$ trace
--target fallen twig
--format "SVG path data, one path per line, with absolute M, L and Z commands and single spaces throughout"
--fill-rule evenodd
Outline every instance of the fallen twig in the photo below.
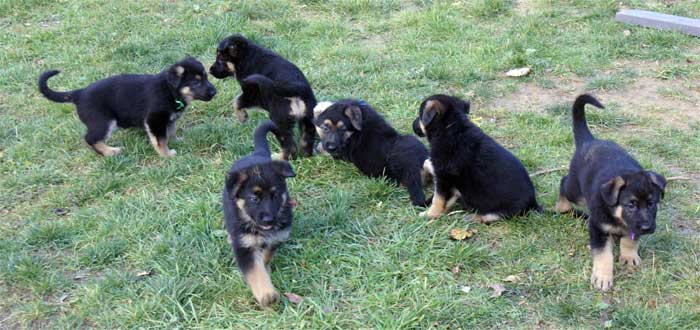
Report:
M 530 174 L 530 177 L 534 177 L 540 175 L 558 171 L 568 170 L 568 166 L 560 166 L 560 167 L 549 169 L 537 171 Z
M 665 180 L 667 181 L 692 181 L 693 179 L 688 177 L 678 176 L 673 176 L 675 177 L 670 177 Z

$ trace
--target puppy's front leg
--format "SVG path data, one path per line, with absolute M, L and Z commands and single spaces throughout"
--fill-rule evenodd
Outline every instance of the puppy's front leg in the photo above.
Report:
M 277 154 L 273 155 L 273 158 L 278 158 L 284 160 L 289 160 L 295 158 L 297 155 L 297 145 L 294 139 L 293 127 L 286 130 L 280 130 L 279 134 L 277 134 L 277 137 L 281 146 L 282 150 L 281 154 Z
M 156 151 L 163 157 L 171 157 L 175 155 L 177 151 L 168 149 L 168 124 L 169 120 L 167 114 L 159 114 L 150 114 L 146 120 L 145 125 L 145 129 L 151 143 Z
M 593 266 L 591 278 L 591 282 L 594 287 L 602 291 L 607 291 L 613 288 L 613 248 L 614 242 L 611 235 L 597 231 L 597 232 L 591 234 L 591 250 L 593 261 Z
M 452 194 L 454 187 L 444 179 L 435 176 L 435 189 L 432 201 L 430 208 L 426 211 L 421 213 L 422 216 L 426 216 L 432 219 L 438 218 L 446 211 L 447 207 L 448 200 L 452 199 Z
M 639 241 L 633 240 L 628 237 L 621 237 L 620 242 L 620 254 L 619 261 L 624 265 L 628 265 L 637 266 L 641 264 L 641 259 L 638 252 Z
M 272 283 L 264 261 L 265 258 L 260 250 L 252 250 L 249 256 L 251 258 L 250 262 L 243 264 L 239 263 L 242 272 L 247 283 L 250 287 L 258 303 L 263 307 L 269 307 L 279 300 L 279 295 Z

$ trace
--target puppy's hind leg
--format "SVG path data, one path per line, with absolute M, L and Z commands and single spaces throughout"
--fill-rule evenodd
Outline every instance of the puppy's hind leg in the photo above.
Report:
M 307 157 L 313 156 L 313 150 L 316 137 L 316 131 L 315 126 L 311 118 L 307 117 L 303 117 L 298 121 L 301 134 L 301 146 L 302 156 Z
M 560 189 L 559 198 L 556 204 L 555 209 L 556 213 L 566 213 L 571 211 L 574 207 L 572 202 L 567 199 L 566 194 L 566 189 L 568 176 L 563 176 L 560 182 Z
M 109 138 L 116 127 L 116 120 L 95 120 L 89 123 L 85 137 L 86 142 L 99 154 L 103 156 L 113 156 L 120 153 L 122 149 L 109 146 L 104 142 Z
M 282 150 L 281 154 L 276 157 L 273 155 L 274 158 L 278 158 L 284 160 L 289 160 L 295 158 L 297 154 L 297 147 L 296 143 L 294 139 L 293 128 L 285 130 L 280 129 L 280 131 L 277 137 L 281 146 Z

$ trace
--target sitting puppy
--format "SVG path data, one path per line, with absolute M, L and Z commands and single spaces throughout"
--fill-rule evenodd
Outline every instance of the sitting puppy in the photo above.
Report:
M 587 125 L 584 110 L 585 104 L 590 104 L 602 109 L 601 104 L 592 96 L 584 94 L 576 99 L 573 106 L 573 130 L 576 150 L 570 164 L 569 173 L 561 179 L 559 199 L 556 205 L 556 212 L 567 212 L 573 210 L 573 204 L 586 205 L 590 213 L 588 225 L 591 252 L 593 257 L 592 286 L 605 292 L 613 287 L 613 257 L 614 239 L 620 238 L 620 255 L 619 259 L 622 264 L 639 265 L 641 260 L 638 254 L 639 236 L 655 232 L 657 206 L 664 194 L 666 183 L 665 177 L 651 171 L 646 171 L 622 148 L 614 142 L 594 138 Z
M 267 307 L 278 301 L 279 295 L 272 284 L 269 275 L 269 264 L 275 251 L 289 236 L 292 223 L 292 201 L 289 197 L 285 180 L 296 175 L 288 161 L 272 161 L 266 138 L 267 133 L 277 129 L 273 122 L 268 120 L 260 124 L 254 132 L 254 142 L 255 148 L 253 154 L 237 161 L 228 173 L 223 191 L 223 204 L 225 224 L 238 266 L 257 301 L 262 307 Z
M 241 87 L 242 92 L 234 101 L 234 110 L 240 122 L 247 122 L 248 115 L 245 109 L 253 107 L 259 107 L 268 111 L 270 119 L 279 127 L 279 138 L 282 149 L 282 158 L 286 160 L 296 156 L 297 148 L 294 138 L 294 124 L 298 123 L 301 133 L 301 147 L 303 156 L 312 156 L 315 133 L 312 110 L 316 104 L 316 98 L 304 74 L 293 64 L 272 51 L 257 45 L 240 35 L 236 34 L 228 37 L 221 41 L 217 50 L 216 61 L 210 68 L 210 73 L 215 77 L 221 79 L 234 75 Z
M 490 223 L 501 218 L 522 214 L 532 210 L 540 210 L 532 183 L 525 168 L 515 156 L 496 142 L 468 119 L 469 104 L 457 98 L 444 95 L 433 95 L 424 100 L 420 107 L 419 116 L 414 122 L 414 129 L 419 136 L 427 136 L 431 146 L 430 159 L 425 168 L 431 168 L 435 175 L 435 192 L 430 209 L 424 214 L 431 218 L 436 218 L 443 214 L 450 205 L 459 200 L 464 208 L 476 210 L 477 214 L 476 219 L 483 223 Z
M 314 122 L 321 141 L 320 148 L 334 158 L 351 162 L 363 173 L 372 177 L 385 176 L 402 184 L 407 187 L 413 205 L 420 206 L 426 206 L 426 200 L 422 188 L 422 181 L 429 177 L 429 173 L 423 169 L 423 165 L 429 155 L 425 147 L 416 137 L 408 135 L 401 135 L 392 127 L 373 109 L 365 101 L 344 100 L 333 103 L 329 102 L 321 102 L 314 109 Z
M 206 101 L 212 100 L 217 90 L 207 79 L 206 71 L 201 63 L 193 58 L 187 57 L 158 74 L 152 75 L 144 75 L 127 74 L 113 76 L 96 82 L 84 88 L 66 92 L 57 92 L 50 89 L 47 84 L 48 79 L 61 71 L 54 70 L 42 73 L 38 82 L 40 92 L 48 99 L 55 102 L 71 102 L 75 104 L 79 118 L 87 126 L 86 141 L 99 155 L 112 156 L 118 154 L 122 149 L 109 146 L 105 143 L 115 128 L 144 127 L 152 145 L 161 156 L 170 157 L 175 155 L 177 151 L 168 149 L 168 140 L 175 136 L 175 122 L 183 113 L 187 105 L 196 99 Z

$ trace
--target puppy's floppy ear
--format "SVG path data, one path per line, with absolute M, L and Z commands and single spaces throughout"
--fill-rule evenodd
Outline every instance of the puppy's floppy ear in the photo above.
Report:
M 459 100 L 458 103 L 459 110 L 466 114 L 469 114 L 470 110 L 470 103 L 467 99 L 467 101 L 463 100 Z
M 172 88 L 176 89 L 179 85 L 184 75 L 185 70 L 183 66 L 179 65 L 174 65 L 168 69 L 168 71 L 166 79 L 168 83 Z
M 421 122 L 426 126 L 435 119 L 435 117 L 441 116 L 445 111 L 445 106 L 440 101 L 436 100 L 428 100 L 425 104 L 421 118 Z
M 422 130 L 420 126 L 420 118 L 416 118 L 413 123 L 413 128 L 414 134 L 415 134 L 420 137 L 424 137 L 425 135 Z
M 646 171 L 646 174 L 655 186 L 657 186 L 661 191 L 661 196 L 663 199 L 664 195 L 665 189 L 667 182 L 665 178 L 661 174 L 651 171 Z
M 314 108 L 313 110 L 314 118 L 318 118 L 323 112 L 331 106 L 333 105 L 333 103 L 328 101 L 318 102 L 317 104 Z
M 229 172 L 226 177 L 225 184 L 226 189 L 231 199 L 235 198 L 238 192 L 248 178 L 247 174 L 240 172 Z
M 231 43 L 226 47 L 226 51 L 230 57 L 236 57 L 248 46 L 247 41 L 241 39 L 237 39 Z
M 290 163 L 286 161 L 279 161 L 275 160 L 277 161 L 272 161 L 271 165 L 273 170 L 276 174 L 280 175 L 286 178 L 296 176 L 296 175 Z
M 622 188 L 626 182 L 621 176 L 617 176 L 612 179 L 601 186 L 600 191 L 601 196 L 608 206 L 613 206 L 618 204 L 619 193 Z
M 362 111 L 360 107 L 356 105 L 349 105 L 344 111 L 345 116 L 349 118 L 352 125 L 356 130 L 360 131 L 362 128 Z

